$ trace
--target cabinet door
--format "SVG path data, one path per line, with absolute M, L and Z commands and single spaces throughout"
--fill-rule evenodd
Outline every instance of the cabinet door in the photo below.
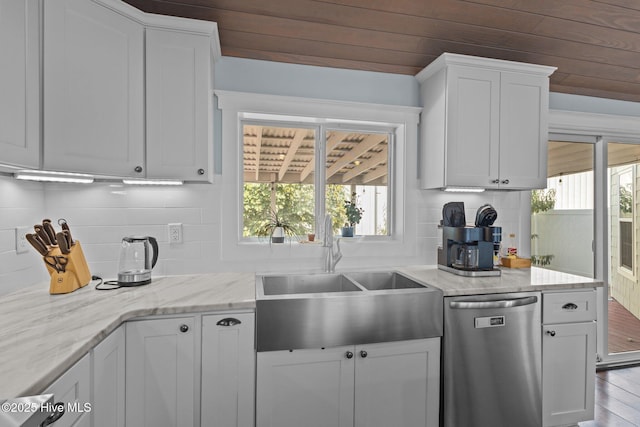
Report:
M 91 366 L 90 355 L 86 355 L 45 390 L 44 394 L 54 394 L 54 400 L 56 403 L 61 402 L 65 404 L 65 413 L 55 424 L 56 427 L 65 427 L 90 425 L 91 397 Z
M 507 189 L 519 189 L 546 188 L 548 128 L 547 120 L 548 110 L 548 78 L 517 73 L 503 72 L 501 78 L 500 107 L 500 187 Z
M 497 71 L 458 66 L 452 66 L 447 73 L 447 110 L 446 139 L 447 143 L 446 154 L 446 186 L 482 187 L 487 188 L 496 187 L 499 174 L 499 150 L 500 72 Z
M 143 166 L 144 142 L 144 96 L 143 78 L 144 62 L 143 29 L 142 25 L 108 8 L 88 0 L 48 0 L 44 2 L 44 165 L 45 169 L 123 176 L 142 176 L 144 171 L 137 173 L 134 168 Z
M 0 163 L 35 168 L 39 167 L 40 149 L 40 134 L 39 113 L 40 104 L 39 59 L 39 0 L 0 0 L 0 67 L 2 77 L 0 80 Z
M 355 427 L 386 427 L 390 426 L 407 427 L 437 427 L 439 423 L 440 361 L 440 338 L 388 343 L 361 345 L 356 347 L 355 404 Z
M 212 128 L 212 65 L 211 42 L 209 37 L 168 30 L 148 29 L 146 33 L 147 165 L 147 178 L 169 178 L 194 181 L 210 181 L 213 175 Z
M 93 423 L 94 427 L 124 427 L 125 423 L 125 327 L 121 326 L 112 333 L 93 349 L 92 355 L 93 359 L 93 398 L 94 404 L 92 409 Z
M 543 416 L 544 426 L 554 426 L 574 424 L 579 422 L 593 419 L 595 392 L 596 322 L 543 325 Z
M 130 322 L 126 324 L 126 395 L 127 399 L 126 410 L 126 425 L 140 427 L 185 426 L 193 426 L 197 406 L 195 401 L 196 375 L 195 354 L 196 340 L 194 328 L 195 321 L 193 317 L 182 318 L 156 319 Z
M 211 427 L 252 427 L 254 423 L 255 360 L 254 337 L 254 313 L 235 313 L 233 314 L 209 315 L 202 317 L 202 368 L 201 425 Z
M 334 348 L 265 352 L 257 352 L 257 374 L 256 425 L 262 427 L 349 427 L 353 427 L 354 379 L 354 346 L 346 346 Z

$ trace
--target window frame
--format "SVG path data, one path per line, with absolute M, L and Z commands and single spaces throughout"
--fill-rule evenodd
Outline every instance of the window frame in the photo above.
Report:
M 414 195 L 420 191 L 418 177 L 418 126 L 422 108 L 411 106 L 378 104 L 231 91 L 218 89 L 214 91 L 217 108 L 214 113 L 215 128 L 220 145 L 215 149 L 218 157 L 216 187 L 220 194 L 221 204 L 211 213 L 213 222 L 219 226 L 220 241 L 211 248 L 229 268 L 235 268 L 241 271 L 315 271 L 322 266 L 322 260 L 326 250 L 320 245 L 271 245 L 241 240 L 242 198 L 239 190 L 243 171 L 241 167 L 242 145 L 238 144 L 241 118 L 258 118 L 275 115 L 284 118 L 301 118 L 309 123 L 322 123 L 320 119 L 307 119 L 314 117 L 327 117 L 342 122 L 345 126 L 355 121 L 364 124 L 385 124 L 395 129 L 393 228 L 393 235 L 379 239 L 342 239 L 343 268 L 356 265 L 374 265 L 378 267 L 422 262 L 422 258 L 418 256 L 420 199 Z
M 618 240 L 619 249 L 618 257 L 619 257 L 617 266 L 618 272 L 635 281 L 636 274 L 635 255 L 636 251 L 635 220 L 636 211 L 635 206 L 636 198 L 635 193 L 636 171 L 634 166 L 628 166 L 628 167 L 620 169 L 617 174 L 618 198 L 618 231 L 619 235 Z M 631 177 L 631 214 L 630 218 L 623 218 L 620 213 L 620 189 L 621 187 L 620 180 L 621 175 L 630 173 Z M 631 266 L 630 268 L 622 264 L 622 236 L 621 223 L 631 223 Z
M 396 145 L 396 133 L 399 126 L 393 126 L 388 123 L 378 123 L 369 121 L 347 120 L 307 117 L 289 117 L 276 114 L 263 113 L 259 114 L 241 113 L 239 117 L 239 138 L 238 145 L 242 151 L 244 143 L 243 138 L 244 125 L 268 127 L 286 127 L 304 129 L 313 129 L 316 136 L 314 147 L 314 160 L 315 164 L 314 179 L 314 196 L 315 204 L 314 208 L 316 236 L 324 241 L 324 217 L 326 213 L 326 201 L 325 192 L 327 184 L 326 179 L 326 133 L 333 130 L 352 133 L 386 134 L 388 147 L 387 166 L 387 235 L 357 235 L 359 240 L 385 240 L 392 239 L 394 234 L 396 179 L 395 173 Z M 243 156 L 239 155 L 239 168 L 242 172 L 238 189 L 240 196 L 240 211 L 239 234 L 241 242 L 268 243 L 268 239 L 261 239 L 256 236 L 244 236 L 244 199 L 243 195 L 244 181 L 244 171 Z

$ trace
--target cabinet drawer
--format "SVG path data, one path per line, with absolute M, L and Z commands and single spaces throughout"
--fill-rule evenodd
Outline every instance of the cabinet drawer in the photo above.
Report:
M 59 421 L 55 423 L 55 427 L 60 427 L 81 426 L 90 424 L 90 407 L 86 405 L 91 403 L 91 392 L 90 388 L 91 380 L 91 364 L 89 355 L 85 355 L 84 357 L 68 370 L 51 385 L 45 390 L 45 394 L 54 394 L 54 401 L 64 403 L 65 407 L 65 413 Z
M 594 289 L 587 291 L 583 291 L 548 293 L 543 294 L 543 324 L 561 323 L 580 322 L 596 320 L 596 293 Z

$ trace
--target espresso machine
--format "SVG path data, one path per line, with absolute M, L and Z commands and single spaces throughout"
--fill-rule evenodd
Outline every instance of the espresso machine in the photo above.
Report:
M 474 226 L 467 226 L 464 211 L 464 202 L 450 202 L 443 207 L 443 217 L 441 226 L 442 240 L 438 250 L 438 268 L 458 275 L 472 277 L 501 276 L 501 271 L 497 266 L 497 258 L 500 249 L 502 229 L 492 225 L 498 216 L 494 208 L 487 204 L 478 209 Z

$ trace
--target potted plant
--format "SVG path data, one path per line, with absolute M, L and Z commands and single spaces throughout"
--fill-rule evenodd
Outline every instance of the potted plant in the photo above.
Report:
M 282 217 L 278 215 L 277 211 L 272 210 L 267 221 L 261 229 L 260 235 L 269 236 L 271 243 L 283 243 L 286 235 L 290 236 L 295 234 L 295 227 L 284 221 Z
M 353 237 L 355 228 L 355 225 L 359 223 L 362 217 L 364 210 L 358 207 L 356 203 L 356 193 L 352 193 L 352 200 L 345 200 L 344 205 L 345 212 L 347 217 L 347 222 L 342 229 L 342 237 Z

